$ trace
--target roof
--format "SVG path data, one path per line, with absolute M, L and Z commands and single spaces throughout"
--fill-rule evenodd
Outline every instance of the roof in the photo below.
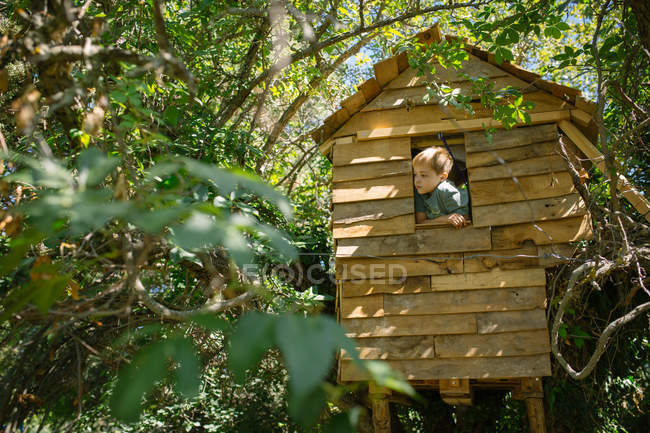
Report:
M 325 119 L 322 125 L 311 132 L 312 137 L 316 143 L 321 144 L 326 143 L 331 136 L 355 114 L 365 107 L 388 86 L 390 82 L 404 71 L 409 68 L 407 53 L 404 52 L 379 62 L 373 66 L 376 75 L 360 85 L 358 91 L 341 102 L 341 108 Z M 520 79 L 540 90 L 547 92 L 574 106 L 587 115 L 584 121 L 588 124 L 595 109 L 595 104 L 583 98 L 580 90 L 542 79 L 540 75 L 526 70 L 515 64 L 507 61 L 497 63 L 494 54 L 488 52 L 468 43 L 466 39 L 463 39 L 463 48 L 469 53 L 482 60 L 487 62 Z M 442 41 L 443 37 L 438 24 L 431 28 L 414 36 L 419 42 L 427 44 Z M 443 38 L 449 41 L 460 40 L 456 36 L 447 35 Z M 324 153 L 328 153 L 329 145 L 321 148 Z

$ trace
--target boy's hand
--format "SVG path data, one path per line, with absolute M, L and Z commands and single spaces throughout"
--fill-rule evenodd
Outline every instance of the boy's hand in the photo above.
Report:
M 463 227 L 465 225 L 466 221 L 463 215 L 457 214 L 450 214 L 448 217 L 448 222 L 456 228 L 459 229 Z

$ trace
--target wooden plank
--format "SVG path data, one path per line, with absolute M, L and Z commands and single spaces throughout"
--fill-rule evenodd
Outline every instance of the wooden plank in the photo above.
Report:
M 370 179 L 379 177 L 383 177 L 412 174 L 412 162 L 408 160 L 397 161 L 375 162 L 364 164 L 359 164 L 334 167 L 332 171 L 333 173 L 333 182 L 337 182 L 357 180 Z
M 415 39 L 420 43 L 429 44 L 442 41 L 443 36 L 440 27 L 438 23 L 437 23 L 432 27 L 415 35 Z
M 485 133 L 481 132 L 469 133 L 465 134 L 465 140 L 466 150 L 468 153 L 504 149 L 542 142 L 553 141 L 558 139 L 557 126 L 554 124 L 549 124 L 531 127 L 527 126 L 508 130 L 498 131 L 491 134 L 491 141 L 486 137 Z M 570 117 L 570 113 L 562 111 L 564 118 Z
M 371 142 L 355 143 L 352 145 L 336 145 L 333 152 L 333 165 L 336 166 L 402 160 L 411 160 L 410 143 L 410 138 L 400 138 L 396 139 L 377 140 Z
M 429 380 L 447 378 L 466 378 L 475 379 L 545 376 L 551 376 L 550 359 L 548 354 L 508 357 L 483 358 L 432 359 L 410 360 L 392 360 L 386 361 L 390 367 L 401 372 L 409 380 Z M 344 360 L 341 364 L 341 381 L 360 381 L 369 379 L 368 374 L 360 370 L 350 360 Z
M 493 312 L 476 314 L 477 327 L 479 334 L 490 334 L 508 332 L 534 330 L 546 330 L 547 326 L 546 317 L 544 309 L 540 308 L 535 310 L 521 311 Z
M 542 266 L 538 258 L 538 247 L 533 245 L 520 248 L 507 250 L 496 251 L 481 251 L 464 253 L 463 266 L 463 272 L 467 273 L 476 272 L 487 272 L 496 269 L 507 270 L 528 268 Z
M 492 249 L 496 250 L 517 248 L 529 243 L 540 245 L 558 244 L 577 241 L 591 238 L 592 234 L 591 219 L 589 215 L 585 216 L 565 219 L 564 220 L 539 222 L 535 224 L 539 229 L 528 223 L 492 228 Z
M 584 135 L 577 127 L 570 122 L 566 121 L 562 121 L 557 124 L 566 133 L 573 142 L 598 168 L 602 173 L 606 173 L 604 159 L 603 155 L 600 152 Z M 627 180 L 624 176 L 619 174 L 616 187 L 635 209 L 650 222 L 650 201 Z
M 392 359 L 420 359 L 435 358 L 433 336 L 401 336 L 399 337 L 375 338 L 366 338 L 358 341 L 356 346 L 359 353 L 359 359 L 379 359 L 383 360 Z M 344 350 L 342 353 L 343 359 L 352 359 Z
M 593 115 L 597 108 L 597 104 L 593 102 L 588 100 L 582 96 L 577 96 L 575 102 L 576 108 L 581 110 L 585 112 L 590 115 Z
M 381 91 L 381 87 L 377 81 L 374 77 L 369 79 L 360 85 L 359 86 L 359 91 L 361 91 L 365 98 L 366 102 L 368 102 L 374 99 Z
M 492 110 L 484 106 L 479 102 L 469 103 L 476 114 L 470 115 L 463 110 L 459 110 L 450 106 L 426 105 L 378 111 L 359 112 L 355 114 L 332 135 L 336 137 L 355 134 L 360 130 L 364 130 L 431 123 L 446 119 L 464 120 L 478 118 L 492 117 Z M 557 111 L 563 101 L 545 92 L 539 91 L 524 94 L 524 100 L 536 104 L 530 113 L 537 113 L 553 111 Z
M 492 289 L 440 292 L 394 295 L 384 295 L 384 311 L 386 315 L 413 315 L 442 314 L 499 311 L 525 310 L 544 307 L 545 301 L 545 286 L 533 287 Z
M 365 96 L 362 91 L 358 91 L 341 102 L 342 106 L 347 109 L 350 114 L 354 114 L 360 110 L 366 102 Z
M 409 214 L 414 214 L 414 200 L 408 197 L 402 198 L 386 200 L 377 200 L 347 203 L 341 203 L 333 205 L 333 211 L 332 220 L 334 224 L 350 224 L 363 221 L 386 219 Z
M 374 295 L 358 297 L 342 298 L 340 299 L 341 311 L 341 318 L 347 319 L 352 318 L 379 317 L 384 316 L 384 310 L 383 305 L 384 297 L 380 293 L 379 295 Z
M 334 239 L 352 238 L 371 237 L 393 235 L 407 234 L 415 232 L 415 218 L 413 214 L 398 216 L 387 219 L 369 220 L 348 224 L 333 224 L 333 235 Z
M 477 330 L 474 314 L 445 314 L 443 315 L 411 316 L 386 316 L 378 318 L 350 319 L 345 319 L 340 322 L 347 331 L 346 335 L 351 338 L 384 337 L 418 335 L 475 334 Z
M 392 258 L 388 259 L 362 258 L 352 259 L 336 258 L 336 278 L 342 280 L 350 280 L 386 278 L 392 280 L 417 276 L 446 274 L 463 272 L 463 261 L 462 254 L 458 253 L 453 253 L 430 259 L 424 257 L 421 259 L 404 259 Z
M 538 175 L 517 177 L 518 186 L 512 178 L 512 177 L 482 181 L 475 181 L 471 183 L 469 189 L 471 197 L 472 206 L 481 206 L 502 203 L 556 197 L 572 193 L 576 190 L 569 172 L 556 172 Z
M 418 76 L 416 69 L 410 68 L 406 70 L 390 83 L 386 88 L 393 89 L 422 86 L 434 80 L 439 83 L 460 82 L 468 79 L 459 74 L 464 73 L 473 78 L 483 77 L 490 78 L 508 76 L 507 72 L 485 62 L 470 54 L 469 59 L 463 62 L 460 70 L 456 70 L 452 68 L 445 69 L 440 64 L 436 63 L 432 65 L 436 71 L 435 73 L 428 73 L 423 76 Z
M 559 154 L 557 151 L 558 140 L 544 142 L 537 143 L 505 149 L 496 150 L 492 150 L 484 152 L 473 152 L 467 154 L 466 163 L 467 167 L 473 168 L 478 167 L 500 165 L 499 158 L 507 162 L 517 161 L 532 158 L 546 156 L 554 154 Z
M 387 59 L 379 62 L 373 65 L 375 76 L 380 87 L 384 88 L 383 87 L 392 80 L 398 76 L 399 72 L 398 62 L 396 56 Z
M 406 52 L 401 52 L 400 54 L 396 55 L 398 65 L 398 69 L 400 73 L 405 70 L 409 68 L 408 57 L 408 53 Z
M 326 138 L 328 138 L 346 122 L 351 116 L 351 114 L 345 108 L 341 108 L 324 120 L 323 125 L 323 133 Z
M 580 195 L 575 193 L 563 196 L 531 200 L 501 204 L 497 204 L 482 206 L 474 206 L 472 212 L 473 223 L 475 227 L 499 226 L 522 223 L 529 221 L 542 221 L 562 219 L 578 216 L 586 214 L 586 207 Z
M 467 273 L 433 276 L 431 278 L 431 291 L 437 292 L 442 291 L 467 290 L 476 290 L 494 288 L 505 288 L 535 286 L 546 285 L 546 277 L 544 268 L 536 268 L 538 269 L 506 270 L 495 269 L 489 272 Z
M 539 266 L 550 267 L 565 263 L 574 256 L 576 250 L 576 246 L 571 244 L 553 244 L 551 245 L 541 245 L 537 247 L 539 258 Z M 554 258 L 553 255 L 559 256 Z
M 357 136 L 359 140 L 369 140 L 393 137 L 403 137 L 412 136 L 429 135 L 440 132 L 447 133 L 458 133 L 468 131 L 475 131 L 482 130 L 486 128 L 498 128 L 502 127 L 501 123 L 491 118 L 477 118 L 479 119 L 459 120 L 445 120 L 438 122 L 400 127 L 382 128 L 358 131 Z M 534 113 L 530 115 L 532 125 L 556 122 L 561 120 L 570 118 L 570 111 L 563 110 L 541 113 Z
M 425 86 L 421 85 L 417 87 L 409 87 L 392 89 L 388 88 L 383 90 L 373 101 L 365 105 L 361 110 L 363 112 L 396 108 L 404 106 L 423 105 L 434 105 L 439 103 L 435 98 L 427 99 L 425 97 L 428 93 Z M 508 86 L 521 89 L 528 87 L 527 83 L 515 77 L 507 75 L 504 71 L 500 77 L 490 79 L 494 84 L 496 89 L 504 88 Z M 474 83 L 471 81 L 456 81 L 448 84 L 455 89 L 459 89 L 460 93 L 469 97 L 473 100 L 480 100 L 480 94 L 474 90 Z M 445 75 L 452 74 L 447 72 Z
M 589 126 L 593 119 L 591 115 L 579 109 L 571 110 L 571 121 L 584 127 Z
M 416 276 L 414 277 L 403 277 L 399 280 L 387 279 L 352 280 L 344 281 L 341 287 L 341 297 L 353 297 L 384 293 L 396 294 L 411 293 L 430 292 L 430 278 L 426 276 Z
M 563 157 L 556 155 L 551 155 L 542 157 L 532 158 L 520 161 L 514 161 L 503 165 L 487 167 L 468 168 L 469 182 L 502 178 L 509 178 L 513 176 L 528 176 L 540 174 L 567 171 L 567 164 Z
M 357 181 L 341 182 L 332 185 L 332 203 L 343 203 L 359 201 L 377 200 L 393 198 L 409 197 L 413 197 L 413 180 L 411 175 L 406 175 Z
M 481 357 L 496 357 L 530 355 L 549 353 L 550 348 L 548 331 L 544 330 L 514 332 L 488 335 L 454 335 L 438 336 L 434 337 L 436 355 L 440 358 Z
M 460 230 L 449 227 L 435 229 L 419 230 L 411 235 L 403 235 L 391 236 L 368 239 L 341 239 L 337 246 L 337 257 L 392 256 L 418 254 L 431 254 L 470 251 L 490 249 L 490 232 L 488 228 L 475 228 L 470 226 Z

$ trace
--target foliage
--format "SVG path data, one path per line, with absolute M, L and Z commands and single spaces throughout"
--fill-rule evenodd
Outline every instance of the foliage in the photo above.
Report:
M 357 423 L 363 402 L 349 390 L 333 386 L 332 353 L 341 345 L 354 352 L 338 327 L 321 313 L 334 313 L 335 290 L 330 267 L 329 192 L 330 166 L 308 134 L 372 72 L 371 63 L 388 56 L 399 41 L 410 54 L 410 64 L 426 74 L 434 58 L 442 68 L 458 69 L 467 57 L 462 38 L 493 52 L 497 62 L 514 60 L 552 80 L 579 87 L 599 102 L 595 120 L 608 169 L 606 174 L 591 170 L 582 192 L 597 222 L 595 240 L 582 245 L 578 259 L 599 258 L 612 272 L 597 274 L 582 290 L 586 301 L 572 302 L 559 333 L 559 346 L 572 365 L 584 365 L 596 346 L 596 337 L 609 321 L 646 302 L 647 228 L 638 228 L 642 219 L 608 187 L 618 171 L 640 187 L 648 187 L 648 94 L 647 19 L 637 1 L 488 1 L 448 2 L 399 0 L 373 1 L 200 2 L 147 0 L 55 1 L 0 0 L 0 240 L 0 424 L 11 430 L 26 422 L 56 431 L 158 431 L 301 431 L 314 424 L 316 430 L 339 431 Z M 593 376 L 582 382 L 570 381 L 559 367 L 545 388 L 554 431 L 575 431 L 574 419 L 584 431 L 635 431 L 647 409 L 648 342 L 638 318 L 616 334 Z M 498 89 L 480 77 L 469 77 L 481 102 L 507 127 L 527 122 L 531 106 L 523 99 L 524 89 Z M 521 406 L 506 399 L 495 403 L 485 399 L 466 417 L 497 431 L 518 431 Z M 444 106 L 473 114 L 474 98 L 445 83 L 431 82 L 428 95 Z M 462 39 L 419 47 L 409 37 L 436 22 Z M 574 267 L 557 268 L 550 303 L 556 309 Z M 411 393 L 383 364 L 369 364 L 369 373 L 386 385 Z M 425 411 L 400 409 L 405 428 L 426 431 Z M 120 424 L 107 408 L 112 400 L 116 414 L 132 420 L 142 411 L 139 427 Z M 205 322 L 205 314 L 221 321 Z

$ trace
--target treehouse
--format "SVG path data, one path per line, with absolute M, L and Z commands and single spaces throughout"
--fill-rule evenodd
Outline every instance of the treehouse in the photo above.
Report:
M 409 66 L 405 52 L 374 65 L 375 77 L 365 82 L 312 135 L 332 164 L 332 218 L 337 286 L 337 314 L 348 335 L 356 340 L 361 359 L 384 360 L 417 387 L 438 389 L 446 403 L 471 405 L 474 388 L 508 389 L 517 397 L 526 399 L 532 432 L 544 431 L 541 377 L 551 375 L 549 334 L 546 317 L 546 267 L 557 265 L 560 257 L 572 257 L 572 243 L 591 236 L 590 217 L 573 181 L 591 162 L 603 170 L 603 157 L 594 146 L 598 131 L 591 117 L 595 107 L 575 89 L 543 80 L 540 76 L 507 62 L 498 64 L 492 54 L 465 43 L 469 58 L 459 71 L 438 67 L 434 75 L 420 77 Z M 447 145 L 459 167 L 466 166 L 471 224 L 459 230 L 447 225 L 415 224 L 412 158 L 423 147 Z M 473 115 L 427 100 L 425 82 L 434 80 L 472 95 L 472 85 L 461 72 L 472 77 L 483 76 L 494 82 L 496 90 L 510 85 L 521 90 L 524 100 L 533 102 L 529 122 L 505 131 L 493 118 L 491 110 L 482 106 L 473 93 Z M 389 431 L 388 410 L 389 393 L 371 385 L 375 431 Z M 648 216 L 648 202 L 621 176 L 618 186 L 624 196 L 643 214 Z M 339 381 L 346 382 L 368 380 L 343 353 L 339 360 Z M 416 36 L 425 44 L 443 41 L 439 29 L 435 27 Z M 484 128 L 498 128 L 488 140 Z

